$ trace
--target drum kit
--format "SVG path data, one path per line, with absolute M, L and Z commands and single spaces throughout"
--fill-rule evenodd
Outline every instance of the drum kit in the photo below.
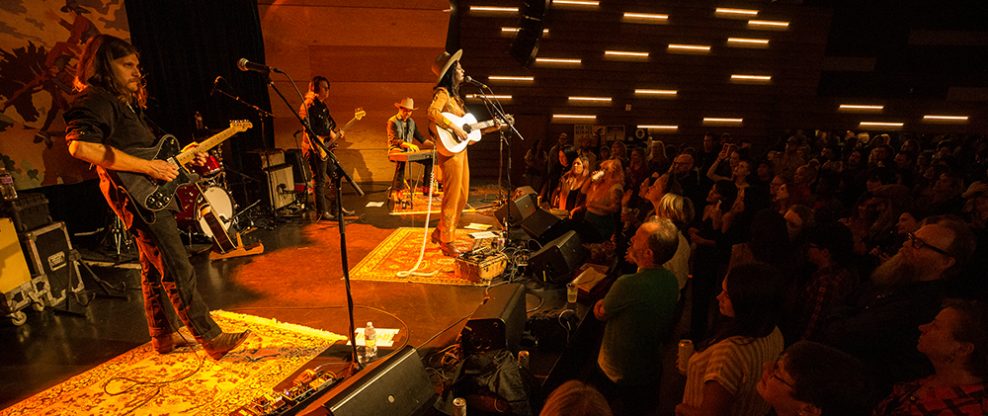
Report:
M 200 177 L 199 181 L 181 186 L 175 191 L 180 204 L 180 210 L 175 217 L 180 229 L 191 237 L 199 235 L 208 238 L 213 238 L 213 232 L 203 216 L 203 207 L 207 205 L 216 213 L 224 230 L 228 232 L 236 220 L 235 216 L 238 206 L 228 190 L 228 185 L 221 152 L 218 148 L 207 152 L 206 162 L 201 166 L 190 165 L 189 168 Z

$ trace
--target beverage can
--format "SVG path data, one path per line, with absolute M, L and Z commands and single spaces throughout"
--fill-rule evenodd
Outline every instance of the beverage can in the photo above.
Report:
M 567 284 L 567 301 L 569 304 L 573 304 L 577 303 L 578 297 L 578 290 L 577 285 L 571 282 Z
M 529 351 L 525 350 L 520 350 L 518 354 L 517 358 L 519 366 L 522 368 L 528 368 L 530 363 L 530 355 Z
M 453 407 L 453 416 L 467 416 L 467 404 L 465 399 L 461 397 L 457 397 L 452 401 Z
M 694 346 L 692 341 L 688 339 L 684 339 L 679 341 L 677 353 L 677 358 L 676 363 L 677 369 L 680 373 L 685 375 L 687 371 L 690 358 L 694 352 Z

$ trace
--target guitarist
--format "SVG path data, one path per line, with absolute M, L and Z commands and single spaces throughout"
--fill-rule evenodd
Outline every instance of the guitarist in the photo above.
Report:
M 142 290 L 148 324 L 153 346 L 158 352 L 164 354 L 190 342 L 177 332 L 179 325 L 170 309 L 174 311 L 211 358 L 218 360 L 242 343 L 250 332 L 224 333 L 210 316 L 208 307 L 197 290 L 197 278 L 179 234 L 174 214 L 177 210 L 175 204 L 154 214 L 153 221 L 148 222 L 138 215 L 136 202 L 130 199 L 125 189 L 114 181 L 111 171 L 123 171 L 139 173 L 158 180 L 171 181 L 179 175 L 178 167 L 164 160 L 146 160 L 129 154 L 127 150 L 154 146 L 157 139 L 144 112 L 147 97 L 136 49 L 124 40 L 108 35 L 97 35 L 88 41 L 79 59 L 74 84 L 80 93 L 65 114 L 67 147 L 72 156 L 97 166 L 101 189 L 110 206 L 133 235 L 139 250 L 142 269 Z M 205 163 L 205 153 L 198 153 L 195 163 Z
M 437 155 L 437 162 L 441 169 L 444 192 L 441 203 L 441 212 L 439 224 L 431 236 L 432 243 L 439 244 L 444 256 L 456 257 L 461 253 L 454 244 L 456 228 L 463 210 L 467 204 L 470 177 L 467 150 L 448 156 L 441 154 Z M 462 49 L 451 55 L 445 51 L 435 58 L 432 68 L 433 73 L 438 76 L 438 81 L 434 88 L 432 101 L 427 111 L 430 133 L 435 141 L 439 140 L 437 127 L 452 131 L 462 140 L 467 140 L 468 133 L 441 114 L 447 112 L 460 117 L 465 115 L 464 103 L 459 89 L 466 73 L 459 62 L 462 55 Z M 501 128 L 502 124 L 496 123 L 493 127 L 483 130 L 484 133 Z
M 337 130 L 337 124 L 330 113 L 327 103 L 329 98 L 330 84 L 329 80 L 321 75 L 316 75 L 309 84 L 309 90 L 299 110 L 300 117 L 304 118 L 317 136 L 315 139 L 332 149 L 337 141 L 344 137 L 346 133 Z M 307 157 L 315 183 L 314 193 L 316 202 L 317 214 L 321 220 L 336 220 L 337 207 L 335 183 L 331 180 L 327 180 L 331 165 L 323 151 L 317 144 L 312 143 L 307 131 L 304 131 L 302 146 L 303 154 Z M 354 212 L 341 207 L 342 214 L 353 216 Z

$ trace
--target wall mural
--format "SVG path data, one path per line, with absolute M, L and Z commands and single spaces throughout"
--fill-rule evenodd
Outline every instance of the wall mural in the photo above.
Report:
M 105 33 L 126 39 L 130 37 L 123 0 L 2 0 L 0 4 L 0 162 L 14 176 L 18 190 L 64 183 L 73 183 L 95 177 L 95 173 L 85 164 L 68 155 L 64 140 L 64 123 L 61 116 L 68 105 L 78 56 L 85 42 L 94 35 Z

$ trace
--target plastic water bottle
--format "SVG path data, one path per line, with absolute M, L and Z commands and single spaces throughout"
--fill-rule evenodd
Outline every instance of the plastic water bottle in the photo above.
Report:
M 8 171 L 4 168 L 0 166 L 0 193 L 2 193 L 3 200 L 13 200 L 17 198 L 17 192 L 15 187 L 13 178 Z
M 365 362 L 369 362 L 377 357 L 376 332 L 372 322 L 368 321 L 364 330 L 365 346 L 364 354 L 365 358 Z

